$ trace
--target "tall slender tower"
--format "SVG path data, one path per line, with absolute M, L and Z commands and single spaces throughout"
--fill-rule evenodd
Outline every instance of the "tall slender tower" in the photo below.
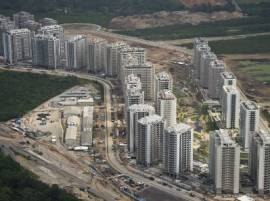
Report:
M 187 172 L 191 172 L 193 169 L 193 129 L 189 126 L 185 124 L 177 124 L 164 130 L 163 145 L 163 159 L 164 171 L 168 174 L 174 177 L 179 177 L 179 175 L 184 174 Z
M 209 156 L 209 170 L 210 176 L 214 183 L 215 189 L 217 194 L 228 193 L 236 194 L 239 193 L 239 187 L 240 153 L 240 148 L 230 137 L 227 130 L 217 130 L 210 133 Z
M 136 160 L 137 164 L 138 164 L 148 167 L 158 163 L 161 162 L 162 156 L 162 145 L 163 140 L 164 124 L 162 119 L 163 118 L 158 115 L 152 115 L 144 117 L 139 120 L 138 121 L 138 145 L 136 153 Z
M 260 119 L 259 109 L 256 103 L 254 102 L 249 101 L 245 101 L 241 103 L 240 112 L 240 134 L 241 144 L 244 149 L 244 150 L 248 151 L 249 149 L 250 139 L 252 135 L 253 134 L 259 130 L 259 117 Z

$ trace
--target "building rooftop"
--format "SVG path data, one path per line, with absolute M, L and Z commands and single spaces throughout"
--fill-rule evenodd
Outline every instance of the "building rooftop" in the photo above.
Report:
M 195 38 L 194 43 L 196 45 L 204 43 L 204 44 L 208 44 L 208 41 L 202 38 L 198 37 L 199 38 Z
M 210 51 L 204 51 L 202 55 L 203 58 L 210 59 L 217 59 L 217 58 L 216 54 Z
M 82 35 L 77 35 L 72 37 L 71 37 L 67 40 L 70 42 L 74 42 L 84 39 L 86 39 L 86 37 Z
M 231 72 L 229 72 L 225 71 L 227 72 L 222 72 L 221 75 L 224 79 L 236 79 L 235 75 Z
M 67 118 L 67 125 L 70 126 L 79 126 L 80 122 L 80 118 L 77 116 L 74 115 Z
M 237 145 L 232 139 L 229 135 L 229 131 L 225 129 L 221 129 L 219 130 L 213 131 L 217 140 L 218 140 L 218 142 L 221 146 L 232 147 L 237 146 Z
M 13 30 L 9 30 L 8 33 L 13 34 L 17 34 L 26 33 L 30 33 L 30 30 L 28 29 L 11 29 Z
M 41 40 L 51 40 L 49 41 L 60 40 L 58 38 L 50 34 L 37 34 L 33 37 L 36 39 Z
M 210 64 L 211 68 L 225 68 L 225 63 L 221 60 L 215 59 L 217 60 L 212 61 Z
M 234 86 L 223 86 L 223 91 L 224 89 L 226 93 L 236 94 L 239 93 L 238 89 Z
M 166 81 L 170 81 L 172 78 L 170 74 L 164 71 L 156 74 L 156 78 L 159 80 Z
M 151 124 L 155 124 L 163 122 L 163 118 L 160 116 L 156 114 L 154 114 L 152 115 L 146 116 L 142 118 L 139 120 L 137 121 L 141 124 L 147 125 Z
M 61 29 L 62 31 L 63 27 L 60 25 L 56 24 L 57 25 L 52 25 L 44 26 L 39 29 L 42 31 L 52 30 Z
M 127 76 L 126 79 L 126 83 L 136 83 L 140 82 L 140 78 L 134 75 L 135 74 L 131 74 Z
M 86 117 L 93 116 L 94 108 L 93 106 L 87 106 L 83 108 L 83 117 Z
M 199 44 L 198 43 L 197 48 L 200 52 L 206 51 L 210 51 L 211 49 L 208 45 L 207 43 L 201 43 L 203 44 Z
M 167 100 L 175 100 L 176 98 L 174 94 L 173 95 L 172 91 L 165 89 L 166 90 L 162 90 L 158 92 L 158 99 Z
M 247 110 L 258 110 L 259 109 L 257 104 L 255 102 L 251 101 L 244 101 L 241 103 L 243 107 Z
M 75 126 L 70 126 L 68 127 L 67 127 L 65 135 L 65 140 L 76 140 L 77 136 L 77 132 L 78 128 Z
M 155 110 L 153 106 L 146 104 L 133 104 L 135 105 L 131 105 L 129 108 L 130 112 L 150 112 L 148 111 L 152 112 L 155 112 Z
M 270 133 L 266 133 L 265 131 L 258 131 L 260 132 L 256 133 L 256 136 L 258 140 L 261 144 L 268 145 L 270 145 Z
M 184 133 L 191 130 L 192 129 L 189 125 L 181 123 L 175 125 L 171 127 L 169 127 L 165 130 L 170 133 L 174 133 L 178 134 L 179 132 L 179 134 Z

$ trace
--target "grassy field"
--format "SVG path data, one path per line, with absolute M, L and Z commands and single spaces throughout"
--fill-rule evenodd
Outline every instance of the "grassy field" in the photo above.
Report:
M 144 39 L 155 40 L 169 40 L 189 38 L 200 37 L 222 36 L 237 35 L 252 33 L 270 32 L 270 17 L 246 17 L 246 18 L 224 21 L 207 23 L 203 23 L 195 26 L 191 25 L 178 25 L 161 27 L 153 28 L 142 29 L 123 31 L 116 31 L 116 33 L 144 38 Z
M 94 12 L 89 12 L 87 13 L 75 13 L 66 15 L 62 14 L 49 14 L 49 16 L 57 20 L 60 24 L 67 23 L 90 23 L 97 24 L 103 26 L 107 26 L 112 18 L 112 15 L 100 13 Z
M 51 98 L 72 87 L 76 85 L 89 83 L 89 81 L 83 80 L 73 77 L 64 77 L 52 76 L 37 74 L 25 73 L 6 71 L 0 71 L 0 121 L 6 121 L 10 119 L 20 117 L 24 114 L 33 109 L 42 103 Z M 96 85 L 100 87 L 100 85 Z
M 216 41 L 209 41 L 209 44 L 213 52 L 217 54 L 249 54 L 266 53 L 270 53 L 270 35 L 266 35 L 262 36 L 258 36 L 250 37 L 239 39 L 224 40 Z M 187 43 L 189 44 L 183 44 L 180 46 L 182 46 L 186 47 L 190 49 L 194 48 L 192 43 Z
M 255 78 L 256 81 L 265 82 L 269 82 L 270 84 L 270 62 L 265 62 L 251 61 L 246 60 L 242 61 L 239 61 L 238 65 L 237 66 L 239 71 L 251 77 Z

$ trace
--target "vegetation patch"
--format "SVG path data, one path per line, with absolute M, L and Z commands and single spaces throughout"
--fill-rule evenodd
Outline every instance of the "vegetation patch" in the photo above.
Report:
M 140 37 L 145 39 L 154 40 L 169 40 L 190 38 L 199 37 L 227 36 L 232 35 L 237 35 L 255 33 L 270 32 L 270 17 L 245 17 L 243 18 L 223 21 L 215 22 L 203 23 L 199 25 L 192 25 L 188 24 L 184 25 L 176 25 L 161 27 L 142 29 L 131 30 L 123 31 L 116 31 L 116 33 L 133 36 Z
M 0 121 L 6 121 L 10 119 L 20 117 L 29 111 L 33 109 L 44 102 L 55 96 L 76 85 L 80 85 L 92 82 L 85 80 L 79 79 L 75 77 L 68 77 L 54 76 L 42 74 L 37 74 L 17 72 L 7 71 L 0 71 Z M 101 86 L 96 84 L 96 86 L 101 88 Z
M 59 189 L 57 185 L 52 185 L 51 187 L 39 181 L 38 182 L 38 178 L 28 171 L 23 168 L 17 163 L 10 158 L 3 155 L 1 151 L 0 152 L 0 200 L 3 201 L 63 201 L 79 201 L 78 199 L 71 195 L 67 193 L 63 190 Z

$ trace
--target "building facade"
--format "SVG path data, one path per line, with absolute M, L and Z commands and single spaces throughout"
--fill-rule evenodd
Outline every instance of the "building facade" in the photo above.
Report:
M 129 107 L 128 113 L 127 117 L 128 117 L 127 121 L 128 131 L 128 148 L 130 152 L 131 153 L 135 153 L 138 146 L 138 120 L 144 117 L 149 115 L 153 115 L 155 113 L 155 109 L 151 106 L 146 104 L 134 104 Z
M 215 61 L 217 58 L 217 56 L 212 52 L 208 51 L 204 51 L 201 56 L 200 67 L 200 86 L 204 88 L 208 88 L 209 75 L 209 71 L 211 62 Z
M 163 72 L 157 73 L 155 76 L 155 102 L 157 101 L 157 97 L 159 92 L 162 90 L 166 89 L 172 91 L 173 89 L 173 79 L 171 75 L 171 74 L 168 73 L 164 71 Z
M 221 107 L 222 105 L 222 121 L 225 128 L 230 129 L 237 129 L 239 128 L 240 114 L 240 94 L 238 90 L 234 87 L 228 86 L 224 86 L 223 89 L 222 101 Z
M 157 114 L 164 118 L 165 128 L 174 126 L 176 124 L 177 106 L 177 100 L 174 94 L 169 90 L 161 90 L 160 92 L 159 90 L 156 106 L 156 110 Z
M 245 101 L 241 103 L 240 110 L 240 134 L 241 144 L 245 151 L 248 151 L 249 149 L 250 139 L 253 134 L 259 130 L 259 122 L 260 114 L 259 109 L 256 103 L 254 102 L 249 101 Z
M 5 62 L 11 64 L 15 64 L 19 62 L 24 61 L 31 59 L 32 55 L 31 42 L 31 34 L 30 30 L 26 29 L 13 29 L 15 30 L 10 30 L 4 33 L 3 36 L 3 45 Z
M 270 140 L 269 133 L 261 132 L 262 131 L 254 133 L 251 137 L 250 149 L 249 160 L 249 173 L 254 182 L 255 186 L 255 188 L 258 192 L 261 195 L 270 193 L 270 144 Z
M 60 51 L 61 53 L 60 44 L 60 40 L 52 35 L 44 34 L 46 35 L 40 34 L 39 34 L 32 38 L 32 44 L 33 56 L 32 61 L 33 65 L 38 66 L 46 67 L 51 69 L 55 69 L 60 66 Z
M 227 193 L 230 194 L 239 194 L 239 183 L 240 177 L 239 173 L 240 169 L 240 147 L 233 141 L 229 135 L 227 130 L 217 130 L 210 133 L 209 156 L 209 169 L 210 177 L 214 183 L 215 190 L 217 194 Z
M 164 132 L 163 143 L 163 160 L 164 172 L 173 177 L 177 178 L 182 174 L 193 171 L 193 129 L 189 126 L 185 124 L 177 124 L 173 126 L 166 128 Z
M 162 159 L 162 145 L 163 139 L 164 125 L 162 117 L 158 116 L 160 115 L 150 115 L 145 117 L 138 120 L 138 144 L 136 152 L 136 160 L 137 164 L 148 167 L 158 164 Z
M 222 83 L 221 77 L 220 74 L 225 71 L 225 64 L 223 61 L 219 60 L 215 60 L 210 63 L 210 66 L 208 80 L 208 96 L 213 99 L 219 99 L 221 95 L 222 90 L 221 92 L 220 90 Z

